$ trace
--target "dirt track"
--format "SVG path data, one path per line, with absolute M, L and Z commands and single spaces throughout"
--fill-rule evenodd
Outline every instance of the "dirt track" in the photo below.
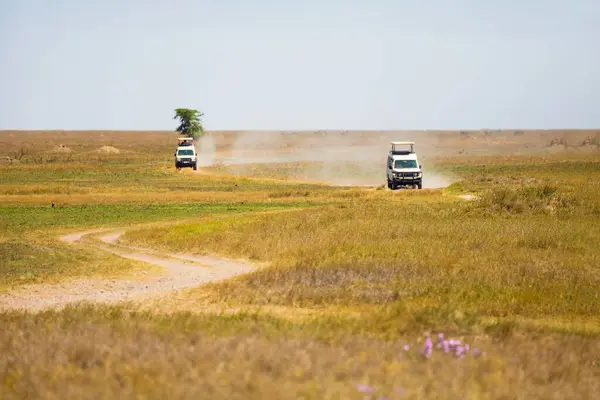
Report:
M 24 286 L 8 293 L 0 293 L 0 309 L 25 309 L 34 311 L 49 308 L 59 308 L 73 302 L 88 301 L 92 302 L 111 303 L 149 298 L 172 291 L 195 286 L 205 283 L 225 279 L 255 269 L 252 265 L 209 256 L 198 256 L 164 253 L 160 253 L 153 250 L 130 247 L 117 244 L 122 231 L 103 231 L 95 230 L 75 233 L 63 236 L 59 239 L 75 246 L 84 236 L 101 232 L 106 233 L 98 237 L 101 243 L 92 243 L 93 246 L 123 257 L 162 267 L 164 272 L 140 279 L 93 279 L 75 280 L 58 284 L 40 284 Z

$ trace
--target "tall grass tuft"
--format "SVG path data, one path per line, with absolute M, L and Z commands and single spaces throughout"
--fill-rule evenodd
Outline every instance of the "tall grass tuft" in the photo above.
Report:
M 515 213 L 553 213 L 557 211 L 563 211 L 572 208 L 574 204 L 574 199 L 568 196 L 558 192 L 558 188 L 554 185 L 545 184 L 534 186 L 526 186 L 514 188 L 510 187 L 498 187 L 490 190 L 483 194 L 478 203 L 478 207 L 492 213 L 500 212 Z

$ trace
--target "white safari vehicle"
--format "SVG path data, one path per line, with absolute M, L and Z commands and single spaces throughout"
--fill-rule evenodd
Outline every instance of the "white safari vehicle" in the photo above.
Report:
M 387 157 L 387 182 L 388 188 L 395 190 L 399 187 L 408 187 L 422 189 L 422 166 L 419 164 L 417 156 L 414 150 L 414 142 L 391 142 L 391 148 Z
M 175 166 L 179 171 L 181 168 L 190 167 L 194 169 L 192 170 L 197 170 L 197 152 L 192 138 L 180 137 L 178 145 L 175 154 Z

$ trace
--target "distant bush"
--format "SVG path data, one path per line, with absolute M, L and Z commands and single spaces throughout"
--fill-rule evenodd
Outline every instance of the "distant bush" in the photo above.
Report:
M 550 147 L 555 146 L 562 146 L 567 147 L 568 145 L 566 138 L 562 137 L 556 137 L 551 140 L 549 144 Z
M 593 146 L 600 147 L 600 132 L 596 133 L 595 137 L 589 136 L 582 141 L 580 145 L 581 147 L 588 146 Z

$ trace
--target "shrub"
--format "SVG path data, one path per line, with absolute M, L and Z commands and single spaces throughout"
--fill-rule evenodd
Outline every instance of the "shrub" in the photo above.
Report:
M 562 137 L 556 137 L 551 140 L 549 144 L 550 147 L 555 146 L 562 146 L 567 147 L 568 145 L 566 138 Z
M 600 147 L 600 133 L 597 133 L 595 137 L 589 136 L 584 139 L 579 146 L 583 147 L 588 146 L 593 146 Z
M 486 209 L 495 212 L 502 211 L 510 213 L 537 212 L 554 212 L 558 209 L 563 209 L 568 208 L 572 205 L 572 201 L 568 198 L 558 193 L 557 188 L 547 184 L 539 186 L 526 186 L 519 188 L 513 188 L 501 187 L 492 189 L 483 195 L 477 205 L 477 207 Z

